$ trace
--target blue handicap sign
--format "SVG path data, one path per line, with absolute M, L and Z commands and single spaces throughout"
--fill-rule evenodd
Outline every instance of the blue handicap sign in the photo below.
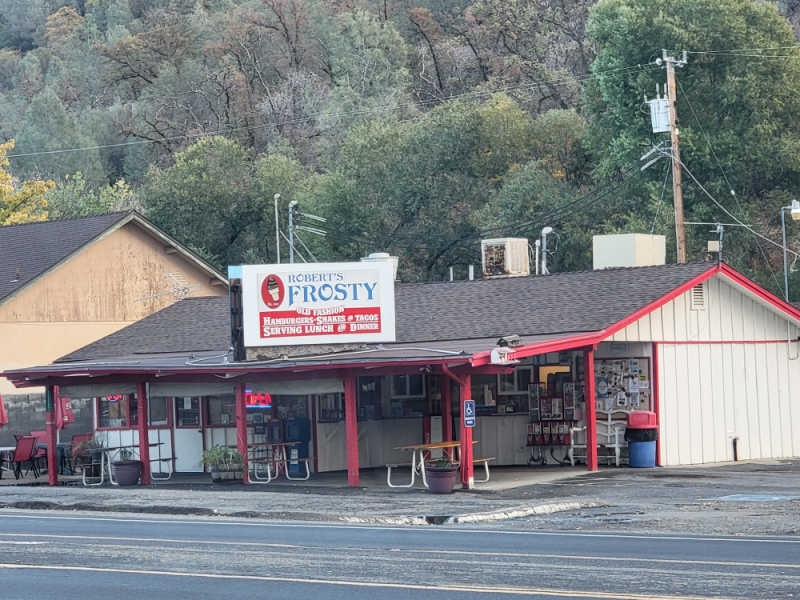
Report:
M 476 418 L 475 415 L 475 404 L 473 400 L 465 400 L 463 413 L 464 419 L 464 427 L 474 427 Z

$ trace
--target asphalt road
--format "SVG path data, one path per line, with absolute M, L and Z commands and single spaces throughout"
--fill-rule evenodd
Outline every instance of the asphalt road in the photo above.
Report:
M 159 600 L 238 598 L 303 599 L 341 599 L 550 598 L 646 599 L 663 598 L 800 598 L 800 537 L 710 537 L 616 533 L 547 532 L 515 529 L 512 522 L 504 529 L 468 527 L 385 527 L 189 518 L 151 518 L 5 510 L 0 515 L 0 600 L 141 598 Z

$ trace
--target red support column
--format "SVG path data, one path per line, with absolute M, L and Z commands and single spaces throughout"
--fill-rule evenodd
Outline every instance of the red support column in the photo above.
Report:
M 359 472 L 359 457 L 357 415 L 356 386 L 356 378 L 352 375 L 345 375 L 344 381 L 345 422 L 346 430 L 347 459 L 348 469 L 348 484 L 353 487 L 357 487 L 360 485 Z
M 49 485 L 54 486 L 58 485 L 57 458 L 57 437 L 55 419 L 55 399 L 54 386 L 48 385 L 46 388 L 46 410 L 45 419 L 47 439 L 47 459 L 48 479 Z
M 246 418 L 246 411 L 243 384 L 235 384 L 235 397 L 237 437 L 237 448 L 243 460 L 243 483 L 248 485 L 249 481 L 248 452 L 247 425 Z
M 661 437 L 660 426 L 659 382 L 659 378 L 658 345 L 655 341 L 652 345 L 652 367 L 653 371 L 652 376 L 652 391 L 653 405 L 652 409 L 655 413 L 656 417 L 657 434 L 656 443 L 656 465 L 661 467 L 661 448 L 660 441 Z
M 463 487 L 466 489 L 474 488 L 473 460 L 472 428 L 465 427 L 464 422 L 464 401 L 470 399 L 471 393 L 471 379 L 470 375 L 465 375 L 460 381 L 459 387 L 460 409 L 461 418 L 460 421 L 460 437 L 461 445 L 460 449 L 461 459 L 461 475 Z
M 443 424 L 442 435 L 443 441 L 453 441 L 452 412 L 451 382 L 449 376 L 443 375 L 440 378 L 441 398 L 442 404 L 441 408 Z M 452 457 L 453 449 L 447 449 L 448 456 Z
M 138 402 L 137 407 L 139 446 L 139 455 L 142 466 L 141 481 L 142 485 L 149 485 L 151 482 L 150 472 L 151 473 L 149 442 L 148 411 L 148 399 L 146 391 L 146 383 L 137 383 L 136 394 Z
M 584 370 L 585 390 L 584 394 L 585 400 L 586 438 L 587 454 L 586 452 L 587 469 L 591 471 L 598 471 L 597 451 L 596 410 L 595 387 L 594 362 L 594 349 L 584 351 Z

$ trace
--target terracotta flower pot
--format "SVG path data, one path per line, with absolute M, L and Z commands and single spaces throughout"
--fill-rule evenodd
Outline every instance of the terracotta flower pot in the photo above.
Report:
M 428 489 L 429 493 L 447 494 L 452 492 L 456 482 L 458 474 L 459 466 L 455 465 L 442 466 L 432 465 L 426 466 L 425 471 L 428 484 Z

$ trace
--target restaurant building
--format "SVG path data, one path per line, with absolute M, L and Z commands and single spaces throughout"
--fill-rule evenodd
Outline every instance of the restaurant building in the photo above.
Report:
M 473 458 L 493 457 L 493 466 L 583 463 L 592 471 L 600 464 L 625 465 L 624 425 L 629 412 L 648 409 L 656 413 L 658 433 L 657 464 L 675 465 L 800 456 L 800 312 L 723 263 L 635 266 L 533 276 L 505 261 L 499 271 L 485 262 L 483 280 L 409 284 L 392 282 L 390 263 L 369 263 L 245 266 L 241 280 L 231 279 L 231 297 L 187 298 L 52 363 L 3 373 L 16 387 L 46 386 L 50 395 L 95 399 L 95 437 L 108 444 L 138 444 L 146 465 L 144 482 L 154 473 L 202 471 L 201 452 L 215 445 L 236 446 L 246 458 L 249 447 L 280 436 L 301 442 L 293 448 L 295 460 L 307 457 L 311 472 L 346 471 L 349 485 L 359 486 L 359 470 L 408 460 L 398 446 L 422 442 L 460 439 L 463 486 L 473 487 Z M 462 410 L 467 399 L 475 402 L 477 417 L 474 427 L 467 427 Z M 312 308 L 332 300 L 335 310 Z M 360 294 L 354 305 L 346 294 Z

